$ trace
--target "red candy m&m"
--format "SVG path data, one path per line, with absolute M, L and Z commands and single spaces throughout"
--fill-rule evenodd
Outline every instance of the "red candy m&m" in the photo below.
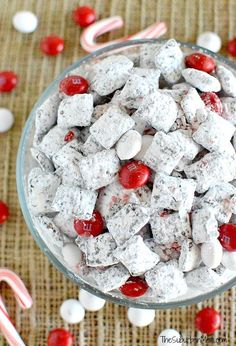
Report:
M 127 163 L 120 169 L 119 174 L 119 180 L 121 185 L 127 189 L 132 189 L 140 187 L 145 185 L 150 177 L 151 176 L 151 172 L 150 168 L 141 162 L 139 161 L 132 161 Z
M 216 65 L 215 60 L 211 57 L 201 53 L 193 53 L 185 58 L 185 63 L 188 68 L 192 68 L 203 71 L 208 73 L 212 73 L 215 69 Z
M 70 96 L 72 96 L 76 94 L 80 94 L 87 93 L 89 85 L 87 81 L 87 80 L 80 76 L 72 75 L 74 76 L 69 76 L 65 78 L 60 82 L 59 87 L 60 92 L 62 92 L 67 95 Z
M 104 225 L 104 223 L 101 214 L 100 215 L 99 211 L 95 210 L 91 219 L 89 220 L 84 220 L 78 219 L 74 221 L 74 228 L 77 233 L 81 236 L 89 237 L 90 236 L 97 236 L 102 233 Z
M 236 37 L 233 38 L 233 39 L 228 42 L 227 47 L 228 52 L 234 57 L 236 57 Z
M 75 135 L 73 131 L 67 131 L 69 132 L 65 135 L 64 140 L 66 142 L 68 142 L 74 139 Z
M 123 295 L 130 297 L 134 297 L 133 298 L 142 296 L 143 295 L 147 292 L 148 288 L 148 286 L 145 280 L 141 278 L 137 277 L 130 277 L 126 282 L 126 283 L 122 285 L 119 289 Z
M 236 251 L 236 225 L 228 223 L 229 224 L 224 224 L 220 226 L 219 231 L 219 240 L 223 248 L 227 251 Z
M 18 81 L 18 77 L 17 76 L 13 71 L 0 71 L 0 92 L 9 92 L 13 90 L 16 86 Z
M 223 113 L 223 106 L 221 101 L 219 97 L 213 92 L 205 92 L 200 95 L 200 96 L 203 101 L 204 102 L 206 107 L 212 111 L 220 115 Z
M 50 332 L 47 339 L 47 346 L 73 346 L 73 335 L 67 330 L 60 328 L 50 331 Z
M 96 18 L 96 14 L 95 10 L 88 6 L 80 6 L 82 7 L 78 7 L 73 11 L 72 16 L 74 21 L 78 26 L 82 27 L 86 27 L 95 22 Z
M 4 222 L 8 219 L 9 215 L 9 210 L 6 204 L 2 201 L 0 201 L 0 225 L 4 223 L 6 223 Z
M 198 330 L 203 333 L 209 334 L 213 334 L 214 332 L 220 328 L 221 322 L 221 316 L 219 312 L 212 308 L 208 307 L 206 307 L 198 312 L 195 319 L 195 325 L 197 329 Z
M 60 37 L 55 35 L 51 35 L 43 38 L 40 44 L 40 47 L 43 53 L 47 54 L 45 55 L 50 55 L 54 56 L 60 54 L 64 49 L 64 40 Z

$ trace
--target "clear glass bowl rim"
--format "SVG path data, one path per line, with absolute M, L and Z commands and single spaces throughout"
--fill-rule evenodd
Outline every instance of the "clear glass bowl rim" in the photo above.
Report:
M 80 59 L 66 68 L 46 89 L 41 95 L 31 111 L 29 116 L 25 124 L 21 137 L 18 149 L 16 168 L 16 177 L 18 197 L 24 218 L 29 229 L 34 239 L 39 247 L 57 269 L 73 282 L 89 292 L 104 299 L 120 305 L 142 309 L 152 309 L 156 310 L 163 309 L 172 309 L 198 303 L 222 293 L 236 285 L 236 277 L 219 287 L 207 293 L 200 294 L 195 297 L 179 301 L 178 300 L 165 303 L 145 302 L 141 302 L 137 299 L 132 300 L 125 297 L 119 298 L 102 292 L 80 279 L 70 270 L 63 265 L 53 254 L 49 249 L 43 240 L 36 235 L 37 231 L 34 226 L 27 204 L 24 188 L 24 158 L 28 132 L 35 119 L 35 111 L 47 98 L 53 89 L 58 83 L 62 79 L 72 70 L 79 67 L 83 63 L 93 58 L 117 49 L 150 43 L 166 42 L 168 40 L 158 39 L 141 39 L 137 40 L 132 40 L 120 43 L 110 45 L 104 48 L 98 50 Z M 218 61 L 226 64 L 236 71 L 236 64 L 228 59 L 199 46 L 189 43 L 177 41 L 181 46 L 196 51 L 200 51 L 209 55 Z

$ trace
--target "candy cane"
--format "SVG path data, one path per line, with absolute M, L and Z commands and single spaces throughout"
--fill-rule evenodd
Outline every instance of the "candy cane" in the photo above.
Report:
M 0 269 L 0 281 L 3 281 L 9 284 L 14 293 L 16 299 L 19 304 L 23 309 L 29 309 L 32 305 L 32 299 L 27 290 L 24 284 L 20 278 L 13 272 L 7 269 Z M 10 346 L 26 346 L 14 326 L 9 316 L 6 308 L 1 297 L 0 298 L 0 328 Z
M 80 39 L 81 46 L 88 52 L 92 52 L 100 48 L 102 48 L 115 43 L 124 42 L 128 40 L 136 39 L 153 38 L 157 38 L 164 34 L 167 30 L 166 24 L 163 22 L 157 22 L 143 30 L 135 34 L 131 35 L 104 43 L 96 43 L 96 38 L 101 35 L 107 32 L 117 29 L 121 28 L 123 25 L 123 21 L 121 17 L 117 16 L 114 16 L 109 18 L 98 21 L 85 29 L 82 33 Z

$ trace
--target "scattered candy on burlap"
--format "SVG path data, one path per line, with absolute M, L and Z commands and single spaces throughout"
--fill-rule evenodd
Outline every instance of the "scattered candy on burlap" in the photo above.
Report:
M 197 41 L 197 45 L 210 50 L 216 53 L 219 51 L 220 51 L 222 45 L 221 38 L 214 32 L 204 32 L 198 36 Z
M 138 309 L 134 308 L 130 307 L 132 308 L 128 308 L 127 315 L 128 319 L 132 325 L 136 326 L 137 327 L 145 327 L 152 323 L 154 321 L 155 317 L 155 310 Z
M 83 307 L 79 301 L 75 299 L 68 299 L 63 302 L 60 308 L 60 314 L 63 320 L 68 323 L 71 324 L 75 324 L 79 323 L 83 320 L 85 315 L 85 311 Z
M 12 19 L 12 23 L 14 28 L 18 31 L 22 33 L 31 33 L 35 31 L 38 25 L 38 20 L 37 16 L 33 13 L 29 11 L 18 11 L 20 12 L 16 12 Z

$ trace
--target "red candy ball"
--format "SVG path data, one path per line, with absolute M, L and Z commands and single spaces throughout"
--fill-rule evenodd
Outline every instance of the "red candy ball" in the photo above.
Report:
M 197 329 L 198 330 L 203 333 L 209 334 L 213 334 L 214 332 L 220 328 L 221 322 L 221 317 L 220 313 L 212 308 L 208 307 L 206 307 L 198 312 L 195 319 L 195 325 Z
M 135 298 L 135 297 L 139 297 L 145 294 L 148 289 L 148 286 L 145 280 L 138 277 L 130 277 L 125 284 L 120 287 L 119 289 L 123 295 Z
M 84 27 L 86 27 L 95 22 L 96 18 L 96 14 L 95 10 L 88 6 L 82 6 L 80 7 L 79 7 L 74 10 L 72 15 L 73 17 L 74 22 L 79 26 L 83 28 Z
M 207 108 L 208 108 L 212 111 L 220 115 L 223 113 L 223 108 L 222 103 L 219 97 L 213 92 L 205 92 L 200 95 Z
M 212 73 L 215 69 L 216 65 L 215 60 L 211 57 L 201 53 L 193 53 L 185 58 L 185 63 L 188 68 L 192 68 L 203 71 L 208 73 Z
M 228 52 L 234 57 L 236 57 L 236 37 L 234 38 L 228 42 L 227 47 Z
M 66 142 L 68 142 L 72 140 L 75 136 L 74 132 L 72 131 L 70 131 L 65 135 L 64 140 Z
M 0 74 L 0 92 L 9 92 L 15 88 L 17 84 L 18 80 L 18 78 L 16 74 L 12 71 L 1 71 Z
M 223 248 L 227 251 L 236 251 L 236 225 L 232 224 L 224 224 L 220 226 L 219 231 L 220 235 L 219 236 L 219 240 Z
M 119 180 L 121 185 L 127 189 L 132 189 L 140 187 L 145 185 L 150 177 L 151 176 L 151 172 L 150 168 L 141 162 L 139 161 L 133 161 L 127 163 L 120 169 L 119 174 Z
M 76 94 L 80 94 L 87 93 L 89 85 L 87 81 L 87 80 L 80 76 L 74 76 L 69 76 L 65 78 L 60 82 L 59 87 L 60 92 L 62 92 L 67 95 L 70 96 L 72 96 Z
M 51 35 L 43 38 L 40 44 L 40 47 L 43 53 L 47 54 L 45 55 L 50 55 L 54 56 L 60 54 L 64 49 L 64 40 L 60 37 L 55 35 Z
M 73 346 L 73 335 L 67 330 L 60 328 L 50 331 L 50 332 L 47 339 L 47 346 Z
M 0 201 L 0 225 L 4 223 L 5 223 L 9 216 L 9 210 L 7 206 L 4 202 Z
M 84 220 L 78 219 L 74 221 L 74 228 L 77 233 L 81 236 L 89 237 L 90 236 L 97 236 L 102 233 L 104 225 L 102 217 L 99 211 L 95 210 L 91 219 L 89 220 Z

